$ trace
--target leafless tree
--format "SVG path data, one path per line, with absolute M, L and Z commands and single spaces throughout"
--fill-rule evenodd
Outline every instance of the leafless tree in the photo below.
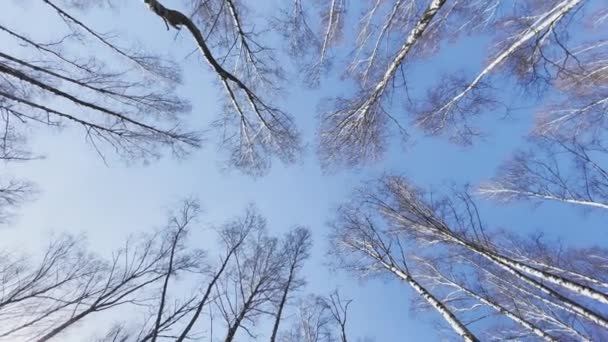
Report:
M 0 312 L 2 319 L 2 328 L 0 334 L 2 339 L 25 335 L 30 331 L 52 326 L 52 322 L 62 315 L 64 310 L 68 310 L 79 302 L 80 296 L 72 294 L 73 289 L 86 284 L 91 277 L 96 277 L 102 267 L 98 260 L 86 252 L 82 240 L 71 236 L 60 236 L 51 242 L 42 256 L 41 260 L 35 263 L 32 259 L 24 256 L 16 251 L 2 251 L 0 272 L 2 281 L 2 295 L 0 299 Z
M 588 42 L 571 50 L 571 54 L 563 58 L 562 64 L 565 71 L 560 74 L 555 87 L 565 97 L 564 101 L 548 103 L 538 116 L 534 131 L 535 135 L 547 135 L 558 134 L 568 137 L 579 137 L 583 135 L 601 137 L 606 124 L 604 115 L 608 107 L 608 41 L 604 40 Z
M 290 296 L 294 292 L 301 288 L 305 283 L 300 273 L 306 259 L 310 256 L 311 240 L 311 232 L 306 228 L 302 227 L 298 227 L 287 234 L 282 242 L 280 257 L 284 259 L 285 266 L 282 271 L 283 275 L 281 294 L 277 307 L 270 342 L 276 341 L 280 323 L 283 318 L 283 312 Z
M 498 176 L 492 181 L 480 187 L 479 193 L 485 196 L 506 201 L 522 199 L 542 201 L 556 201 L 591 208 L 608 209 L 608 174 L 602 166 L 601 161 L 606 152 L 605 147 L 598 141 L 587 141 L 584 137 L 580 140 L 575 137 L 553 135 L 537 137 L 535 148 L 525 152 L 519 151 L 506 163 L 501 167 Z
M 363 274 L 384 270 L 403 273 L 403 280 L 409 275 L 427 292 L 433 291 L 433 298 L 447 310 L 462 327 L 485 317 L 472 318 L 469 314 L 481 306 L 508 318 L 528 334 L 533 334 L 547 340 L 559 340 L 563 333 L 569 336 L 589 336 L 587 331 L 607 328 L 608 319 L 598 307 L 606 306 L 607 294 L 604 277 L 595 275 L 602 272 L 601 260 L 605 259 L 604 252 L 598 249 L 592 258 L 583 258 L 578 265 L 574 256 L 568 261 L 562 261 L 563 257 L 579 255 L 584 251 L 562 252 L 558 246 L 544 244 L 539 239 L 525 240 L 510 234 L 489 233 L 483 226 L 478 209 L 468 193 L 457 192 L 453 197 L 445 197 L 434 194 L 428 196 L 402 177 L 386 176 L 375 184 L 358 191 L 353 202 L 345 205 L 339 210 L 333 248 L 341 247 L 337 257 L 347 256 L 346 267 Z M 527 297 L 534 296 L 526 314 L 519 312 L 517 303 L 507 300 L 511 292 L 520 294 L 519 300 L 525 301 Z M 486 272 L 508 279 L 499 289 L 484 276 L 480 278 L 478 274 Z M 373 217 L 385 222 L 387 227 L 381 230 Z M 408 247 L 418 250 L 413 257 L 407 251 Z M 426 304 L 438 311 L 435 304 L 426 299 Z M 504 336 L 496 330 L 492 336 Z M 561 334 L 554 334 L 554 328 Z
M 0 270 L 3 292 L 0 302 L 0 310 L 3 322 L 0 338 L 12 340 L 18 339 L 44 341 L 52 339 L 72 329 L 80 322 L 90 322 L 89 317 L 97 313 L 122 307 L 142 306 L 155 308 L 154 318 L 159 317 L 152 326 L 153 337 L 168 329 L 174 322 L 177 315 L 191 307 L 186 305 L 173 312 L 166 301 L 168 297 L 168 278 L 192 270 L 200 265 L 200 253 L 183 247 L 183 241 L 187 233 L 188 225 L 195 215 L 198 207 L 194 201 L 186 201 L 183 206 L 180 215 L 173 217 L 167 226 L 158 232 L 129 240 L 124 247 L 116 251 L 109 262 L 87 250 L 83 239 L 65 235 L 52 241 L 39 263 L 35 263 L 15 252 L 3 251 L 2 266 Z M 161 288 L 159 296 L 153 295 L 157 287 Z M 156 297 L 162 298 L 158 304 Z M 127 332 L 121 328 L 120 333 Z
M 357 272 L 362 275 L 370 275 L 376 273 L 387 274 L 406 283 L 442 317 L 451 329 L 455 333 L 466 341 L 475 341 L 479 340 L 451 310 L 426 288 L 419 281 L 411 272 L 405 253 L 405 241 L 388 230 L 381 230 L 365 211 L 361 211 L 355 206 L 346 205 L 339 208 L 338 217 L 334 224 L 332 240 L 332 248 L 340 266 Z
M 281 290 L 281 282 L 280 271 L 283 265 L 277 239 L 268 237 L 263 229 L 246 243 L 241 250 L 237 251 L 232 267 L 216 285 L 217 295 L 216 304 L 227 326 L 226 342 L 232 341 L 236 338 L 236 334 L 239 329 L 245 331 L 251 338 L 256 336 L 250 328 L 250 324 L 255 324 L 261 316 L 272 315 L 272 300 L 279 297 Z
M 338 290 L 336 290 L 330 294 L 326 300 L 326 304 L 329 308 L 332 318 L 333 316 L 334 321 L 339 327 L 339 334 L 341 342 L 348 342 L 346 330 L 348 309 L 353 300 L 344 300 L 340 295 Z
M 270 95 L 278 91 L 278 82 L 282 77 L 282 72 L 270 49 L 262 44 L 258 33 L 247 27 L 254 25 L 245 21 L 246 8 L 241 2 L 236 0 L 192 1 L 193 19 L 179 11 L 165 8 L 158 0 L 146 0 L 154 13 L 177 28 L 185 27 L 192 36 L 201 55 L 217 76 L 225 91 L 226 99 L 225 116 L 217 122 L 223 131 L 223 144 L 230 151 L 230 163 L 245 172 L 256 175 L 264 173 L 268 168 L 272 157 L 276 157 L 287 163 L 294 161 L 300 149 L 300 139 L 293 120 L 287 113 L 271 104 L 270 99 L 260 95 L 264 92 Z
M 108 34 L 102 34 L 78 19 L 71 11 L 72 7 L 83 7 L 83 1 L 68 1 L 63 8 L 52 1 L 40 1 L 41 6 L 46 6 L 48 20 L 65 24 L 51 41 L 39 40 L 29 24 L 11 26 L 0 23 L 0 35 L 4 42 L 0 54 L 0 158 L 5 163 L 23 162 L 40 157 L 27 146 L 27 140 L 38 127 L 55 129 L 66 126 L 79 127 L 92 147 L 104 160 L 110 151 L 127 160 L 146 160 L 159 157 L 163 151 L 170 150 L 175 156 L 182 156 L 202 144 L 199 134 L 182 126 L 182 117 L 191 109 L 188 102 L 174 95 L 173 89 L 180 81 L 179 70 L 175 64 L 143 50 L 121 48 L 119 42 Z M 3 182 L 0 186 L 0 215 L 5 222 L 12 215 L 16 207 L 34 193 L 33 185 L 26 180 L 3 175 Z
M 295 321 L 292 325 L 289 330 L 283 332 L 280 336 L 279 341 L 284 342 L 334 342 L 335 338 L 332 326 L 332 317 L 330 316 L 329 309 L 322 297 L 310 295 L 301 299 L 298 305 Z
M 330 110 L 323 114 L 321 118 L 320 139 L 320 157 L 326 164 L 339 163 L 354 165 L 372 159 L 376 159 L 383 151 L 386 138 L 386 129 L 387 121 L 391 119 L 398 123 L 383 107 L 390 87 L 408 54 L 427 29 L 435 16 L 446 2 L 442 0 L 433 0 L 417 20 L 401 44 L 400 48 L 394 55 L 382 73 L 374 78 L 374 82 L 364 83 L 362 88 L 353 99 L 341 98 L 334 100 Z
M 194 312 L 188 320 L 186 325 L 181 331 L 178 336 L 177 341 L 183 341 L 189 338 L 189 335 L 194 326 L 202 317 L 203 309 L 211 303 L 216 297 L 215 291 L 221 278 L 225 276 L 225 272 L 229 269 L 232 262 L 236 255 L 246 242 L 251 235 L 254 235 L 265 226 L 265 221 L 253 208 L 249 208 L 243 217 L 234 220 L 226 224 L 220 228 L 219 233 L 221 244 L 224 249 L 223 254 L 219 259 L 219 264 L 210 273 L 210 278 L 205 286 L 201 289 L 203 294 L 197 301 Z
M 328 296 L 309 295 L 301 299 L 299 302 L 295 320 L 291 328 L 283 333 L 279 339 L 282 342 L 324 342 L 347 341 L 346 325 L 348 309 L 352 300 L 343 300 L 336 289 Z
M 534 335 L 545 341 L 557 341 L 557 339 L 537 325 L 529 320 L 517 310 L 512 310 L 504 304 L 480 281 L 476 281 L 464 276 L 458 277 L 450 269 L 454 268 L 453 259 L 448 263 L 444 262 L 439 263 L 419 257 L 415 257 L 416 261 L 423 265 L 419 277 L 431 285 L 436 291 L 441 287 L 447 287 L 447 293 L 442 300 L 455 312 L 469 313 L 483 306 L 487 306 L 493 310 L 498 314 L 503 315 L 515 323 L 524 332 L 517 336 Z M 496 341 L 502 337 L 494 331 L 490 337 Z M 445 271 L 440 269 L 442 266 L 449 269 Z M 513 330 L 510 326 L 512 335 L 514 334 Z M 468 286 L 467 283 L 473 283 Z
M 552 2 L 525 2 L 521 9 L 525 15 L 514 13 L 498 21 L 504 31 L 505 26 L 512 34 L 507 37 L 500 37 L 500 47 L 497 53 L 491 57 L 482 70 L 470 81 L 452 78 L 441 87 L 436 87 L 430 92 L 425 104 L 414 110 L 417 124 L 431 134 L 440 134 L 450 130 L 452 138 L 462 143 L 470 143 L 472 138 L 479 133 L 475 128 L 471 127 L 469 121 L 472 116 L 480 114 L 489 106 L 495 103 L 494 96 L 488 94 L 487 88 L 492 84 L 487 79 L 503 65 L 508 65 L 516 76 L 535 79 L 550 65 L 556 67 L 558 73 L 562 69 L 561 65 L 548 58 L 550 49 L 557 46 L 569 56 L 570 52 L 563 45 L 557 33 L 571 15 L 578 8 L 583 5 L 583 0 L 565 0 L 556 4 Z M 556 72 L 549 72 L 551 79 Z
M 67 330 L 75 324 L 96 313 L 127 304 L 138 305 L 149 305 L 153 297 L 145 294 L 158 283 L 162 283 L 162 287 L 158 309 L 152 335 L 153 340 L 157 337 L 160 331 L 167 295 L 168 280 L 171 275 L 195 269 L 200 266 L 200 258 L 184 248 L 180 248 L 186 235 L 186 228 L 196 214 L 197 206 L 195 202 L 186 202 L 179 216 L 171 219 L 169 225 L 162 231 L 144 237 L 133 242 L 129 241 L 113 255 L 111 262 L 104 266 L 102 270 L 89 279 L 83 286 L 71 290 L 78 292 L 79 301 L 75 305 L 71 313 L 64 318 L 55 326 L 44 333 L 37 341 L 47 341 Z
M 22 51 L 0 51 L 0 72 L 3 77 L 0 86 L 0 109 L 3 113 L 6 142 L 19 137 L 25 127 L 38 125 L 54 127 L 69 123 L 82 127 L 89 142 L 101 153 L 104 144 L 127 158 L 148 158 L 158 156 L 158 147 L 168 147 L 179 155 L 200 144 L 200 138 L 194 133 L 186 131 L 180 126 L 179 117 L 190 108 L 188 103 L 172 94 L 170 87 L 181 79 L 176 66 L 154 55 L 141 51 L 131 51 L 123 49 L 108 36 L 97 32 L 66 9 L 49 0 L 44 2 L 53 16 L 65 23 L 65 32 L 58 32 L 57 41 L 47 42 L 37 40 L 20 31 L 27 28 L 14 28 L 0 25 L 0 30 L 10 42 L 23 45 Z M 138 68 L 119 69 L 119 62 L 109 67 L 94 55 L 101 54 L 93 48 L 97 43 L 119 58 L 127 61 Z M 63 51 L 75 46 L 83 50 L 81 56 L 73 55 Z M 154 82 L 160 76 L 166 82 Z M 49 97 L 52 101 L 42 100 Z
M 241 216 L 214 230 L 219 238 L 218 249 L 213 249 L 218 261 L 211 263 L 207 254 L 188 241 L 200 211 L 198 203 L 188 199 L 170 217 L 167 224 L 160 230 L 131 238 L 107 260 L 90 252 L 81 238 L 62 236 L 51 243 L 40 261 L 36 263 L 18 251 L 0 250 L 0 340 L 21 340 L 46 341 L 87 330 L 106 313 L 119 318 L 108 330 L 90 339 L 102 341 L 126 341 L 149 342 L 153 341 L 201 339 L 201 327 L 219 318 L 226 321 L 225 332 L 228 342 L 238 338 L 238 332 L 243 331 L 253 336 L 260 330 L 252 330 L 258 322 L 272 323 L 276 331 L 288 305 L 305 283 L 300 273 L 311 247 L 310 230 L 299 226 L 280 239 L 268 235 L 264 218 L 252 206 Z M 213 339 L 213 330 L 208 337 Z

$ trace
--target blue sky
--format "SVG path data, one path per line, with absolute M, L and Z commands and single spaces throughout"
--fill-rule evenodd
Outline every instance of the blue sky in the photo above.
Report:
M 330 79 L 314 90 L 297 87 L 290 88 L 287 95 L 277 101 L 296 118 L 308 147 L 298 164 L 284 166 L 276 161 L 266 177 L 254 179 L 229 170 L 222 170 L 222 160 L 226 157 L 215 146 L 216 138 L 211 131 L 205 146 L 185 160 L 177 160 L 167 157 L 147 165 L 127 165 L 111 157 L 107 166 L 86 143 L 82 132 L 71 127 L 58 132 L 45 130 L 32 132 L 30 146 L 45 159 L 9 167 L 11 172 L 36 183 L 40 190 L 36 200 L 26 204 L 10 226 L 1 227 L 4 245 L 21 246 L 33 251 L 45 244 L 51 234 L 65 231 L 86 234 L 93 249 L 106 254 L 129 234 L 148 230 L 164 223 L 166 210 L 183 197 L 193 195 L 200 199 L 204 212 L 202 223 L 218 224 L 242 212 L 248 203 L 255 203 L 268 220 L 270 231 L 281 233 L 298 224 L 310 226 L 315 242 L 313 257 L 306 267 L 307 291 L 323 293 L 337 287 L 354 300 L 349 330 L 352 337 L 372 336 L 378 341 L 417 340 L 434 340 L 438 338 L 435 326 L 428 321 L 433 315 L 414 317 L 408 308 L 412 293 L 404 284 L 379 280 L 361 282 L 348 275 L 331 271 L 325 267 L 327 220 L 331 218 L 332 210 L 361 182 L 388 172 L 403 174 L 420 186 L 442 187 L 451 184 L 478 183 L 493 176 L 498 166 L 518 147 L 522 147 L 534 112 L 534 104 L 528 100 L 524 109 L 514 111 L 510 120 L 499 120 L 500 112 L 485 113 L 482 124 L 489 137 L 469 148 L 455 146 L 440 138 L 425 137 L 412 128 L 413 141 L 405 145 L 393 144 L 382 162 L 356 170 L 340 170 L 327 174 L 320 168 L 314 152 L 317 103 L 323 97 L 339 94 L 348 95 L 349 84 Z M 174 42 L 174 33 L 167 33 L 158 18 L 148 13 L 140 1 L 129 1 L 119 12 L 91 11 L 86 15 L 100 31 L 116 30 L 127 41 L 134 39 L 151 48 L 169 52 L 184 68 L 185 81 L 177 93 L 193 102 L 193 111 L 190 119 L 192 126 L 204 130 L 221 111 L 219 99 L 221 92 L 207 66 L 196 55 L 185 58 L 194 48 L 190 39 L 181 33 Z M 554 204 L 532 207 L 526 203 L 503 206 L 480 200 L 485 221 L 489 226 L 506 228 L 524 233 L 539 229 L 572 245 L 606 244 L 608 240 L 604 213 L 593 211 L 585 214 L 575 208 Z M 476 38 L 468 38 L 458 44 L 445 47 L 439 55 L 408 69 L 409 84 L 414 93 L 423 91 L 442 71 L 459 70 L 473 72 L 481 67 L 488 40 Z M 27 6 L 13 0 L 0 14 L 0 23 L 18 25 L 26 15 L 38 38 L 52 33 L 54 25 L 62 25 L 44 11 L 32 0 Z M 504 92 L 506 101 L 517 104 L 522 101 L 517 89 L 500 80 L 509 87 Z M 204 234 L 197 234 L 192 242 L 203 245 L 210 243 Z M 402 106 L 395 104 L 392 113 L 407 120 Z M 293 69 L 286 61 L 285 68 Z

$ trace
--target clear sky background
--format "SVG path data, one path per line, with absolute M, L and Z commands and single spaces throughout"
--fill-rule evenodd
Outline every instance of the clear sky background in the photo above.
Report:
M 517 107 L 508 120 L 500 120 L 504 112 L 485 112 L 481 123 L 488 137 L 470 148 L 457 147 L 440 138 L 423 137 L 415 128 L 409 128 L 413 138 L 407 145 L 393 144 L 383 162 L 355 170 L 338 170 L 329 174 L 322 171 L 314 153 L 318 101 L 324 97 L 340 94 L 348 95 L 349 84 L 335 79 L 322 82 L 319 89 L 311 90 L 298 86 L 290 75 L 287 94 L 277 102 L 295 117 L 308 148 L 298 163 L 286 166 L 276 162 L 267 176 L 255 180 L 232 170 L 221 170 L 225 155 L 216 148 L 217 138 L 212 131 L 207 134 L 208 142 L 188 158 L 180 161 L 167 157 L 147 165 L 135 164 L 127 165 L 112 157 L 107 166 L 86 143 L 83 132 L 72 127 L 57 131 L 41 130 L 32 132 L 30 147 L 45 159 L 9 167 L 11 173 L 35 182 L 40 190 L 35 200 L 25 205 L 11 224 L 0 228 L 1 243 L 34 252 L 46 244 L 51 234 L 65 231 L 85 234 L 94 250 L 107 254 L 130 234 L 149 230 L 164 223 L 167 209 L 185 196 L 192 195 L 200 199 L 204 212 L 201 225 L 218 224 L 242 212 L 248 203 L 255 203 L 268 220 L 271 232 L 282 233 L 298 223 L 310 227 L 315 241 L 313 256 L 306 266 L 307 292 L 326 293 L 335 287 L 340 288 L 346 297 L 353 298 L 349 334 L 353 337 L 373 337 L 378 341 L 425 341 L 438 339 L 436 328 L 430 321 L 438 317 L 433 314 L 415 314 L 409 311 L 411 292 L 407 286 L 394 281 L 373 280 L 361 282 L 348 275 L 331 271 L 325 268 L 328 230 L 326 223 L 331 217 L 333 208 L 364 180 L 368 180 L 388 172 L 401 173 L 420 186 L 432 186 L 438 189 L 451 184 L 478 183 L 492 177 L 499 165 L 509 157 L 515 148 L 524 146 L 535 108 L 534 102 L 521 97 L 518 89 L 505 82 L 504 100 Z M 159 18 L 150 14 L 140 0 L 130 0 L 118 11 L 92 10 L 84 14 L 99 31 L 117 31 L 126 42 L 137 40 L 147 47 L 169 52 L 183 67 L 185 81 L 177 93 L 193 102 L 191 125 L 197 129 L 206 129 L 221 111 L 221 90 L 207 66 L 196 54 L 186 57 L 194 48 L 190 38 L 183 32 L 174 40 L 175 32 L 167 33 Z M 583 212 L 565 205 L 550 204 L 534 207 L 526 203 L 501 206 L 479 199 L 484 221 L 491 227 L 501 227 L 524 233 L 542 230 L 549 236 L 562 239 L 567 246 L 607 245 L 606 215 L 600 211 Z M 407 70 L 410 89 L 414 95 L 423 92 L 442 71 L 462 70 L 470 75 L 482 66 L 484 53 L 489 49 L 488 40 L 479 37 L 466 39 L 445 47 L 440 54 Z M 52 37 L 53 29 L 63 24 L 38 1 L 9 1 L 0 13 L 0 23 L 22 28 L 36 37 Z M 392 113 L 407 123 L 406 114 L 396 98 Z M 195 235 L 193 243 L 205 246 L 214 242 L 203 233 Z M 264 0 L 263 9 L 273 9 L 281 0 Z M 0 44 L 8 44 L 5 36 L 0 36 Z M 285 68 L 292 71 L 293 65 L 285 61 Z M 589 33 L 574 31 L 573 36 Z M 278 47 L 280 42 L 270 42 Z

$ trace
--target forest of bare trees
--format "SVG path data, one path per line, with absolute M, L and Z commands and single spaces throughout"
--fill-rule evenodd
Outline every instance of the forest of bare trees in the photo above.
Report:
M 35 6 L 53 29 L 41 35 L 36 23 L 12 25 L 0 15 L 0 158 L 5 162 L 0 183 L 0 223 L 8 230 L 24 204 L 34 202 L 43 185 L 7 171 L 15 164 L 27 165 L 45 157 L 31 141 L 44 132 L 61 135 L 77 131 L 90 152 L 108 165 L 117 159 L 126 165 L 152 165 L 160 158 L 186 160 L 208 145 L 217 145 L 221 166 L 257 180 L 268 176 L 273 164 L 280 161 L 283 173 L 300 166 L 309 154 L 316 154 L 315 165 L 326 175 L 375 167 L 396 154 L 400 164 L 415 168 L 417 162 L 407 157 L 414 140 L 444 141 L 464 149 L 487 143 L 491 132 L 509 129 L 511 112 L 525 113 L 522 143 L 496 166 L 494 175 L 465 184 L 423 184 L 391 168 L 372 174 L 331 208 L 324 227 L 296 225 L 274 229 L 253 203 L 240 214 L 233 203 L 226 204 L 234 216 L 221 224 L 208 224 L 203 204 L 213 198 L 188 199 L 173 208 L 164 226 L 116 240 L 112 253 L 100 253 L 84 235 L 54 234 L 44 249 L 31 254 L 16 246 L 0 244 L 0 341 L 199 341 L 343 342 L 367 340 L 352 331 L 354 309 L 364 312 L 357 299 L 332 286 L 320 291 L 309 291 L 308 282 L 323 267 L 348 277 L 347 289 L 378 278 L 399 286 L 401 306 L 436 325 L 436 339 L 474 341 L 608 341 L 608 247 L 605 233 L 592 245 L 582 246 L 560 241 L 560 232 L 587 228 L 543 226 L 544 217 L 531 218 L 537 232 L 525 235 L 522 225 L 497 220 L 486 208 L 502 209 L 514 203 L 531 206 L 560 205 L 559 211 L 573 211 L 580 218 L 605 215 L 608 204 L 608 148 L 604 138 L 608 120 L 608 5 L 599 0 L 308 0 L 270 1 L 218 0 L 140 0 L 136 16 L 155 19 L 150 35 L 167 38 L 192 52 L 143 46 L 131 35 L 114 32 L 113 23 L 94 21 L 96 13 L 127 10 L 120 0 L 32 0 L 7 2 L 6 6 Z M 221 105 L 220 111 L 192 106 L 197 99 L 184 95 L 184 69 L 192 58 L 199 73 L 185 75 L 199 87 L 207 83 L 200 74 L 210 74 L 216 94 L 199 94 Z M 475 52 L 460 51 L 464 43 L 484 46 L 478 65 L 450 72 L 443 64 L 458 68 Z M 284 101 L 293 92 L 318 105 L 318 113 L 302 113 Z M 194 125 L 196 115 L 210 120 L 207 127 Z M 324 215 L 302 208 L 308 216 Z M 445 62 L 427 65 L 435 57 Z M 434 158 L 442 158 L 441 151 L 432 151 Z

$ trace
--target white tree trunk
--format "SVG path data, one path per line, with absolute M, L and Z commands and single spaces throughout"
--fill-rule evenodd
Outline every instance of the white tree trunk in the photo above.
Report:
M 576 294 L 590 298 L 605 304 L 608 304 L 608 296 L 588 286 L 577 283 L 556 275 L 551 274 L 503 256 L 496 253 L 491 253 L 491 257 L 508 266 L 538 278 L 546 282 L 558 285 Z
M 519 48 L 528 41 L 551 26 L 556 24 L 560 20 L 571 10 L 583 1 L 581 0 L 566 0 L 553 7 L 551 11 L 541 16 L 541 18 L 529 28 L 525 30 L 515 42 L 492 60 L 478 75 L 464 90 L 450 100 L 438 110 L 434 112 L 436 114 L 448 109 L 459 101 L 478 85 L 484 77 L 485 77 L 503 62 Z
M 573 301 L 550 288 L 518 271 L 508 264 L 502 262 L 488 255 L 480 254 L 520 280 L 532 286 L 542 292 L 552 297 L 556 298 L 565 309 L 582 317 L 604 328 L 608 329 L 608 318 L 605 317 Z
M 441 232 L 448 241 L 459 245 L 481 256 L 524 282 L 553 297 L 560 301 L 564 307 L 598 325 L 608 329 L 608 318 L 571 300 L 524 273 L 540 278 L 544 282 L 553 283 L 580 295 L 586 296 L 590 298 L 602 301 L 606 296 L 588 287 L 565 280 L 563 278 L 552 275 L 546 273 L 495 253 L 485 250 L 474 245 L 465 240 L 459 238 L 451 232 Z
M 379 255 L 369 243 L 363 242 L 359 242 L 354 244 L 346 243 L 351 247 L 365 254 L 370 257 L 387 270 L 395 275 L 402 280 L 406 282 L 421 296 L 436 310 L 440 313 L 453 330 L 467 342 L 479 342 L 476 336 L 470 332 L 468 328 L 440 301 L 422 286 L 409 274 L 394 266 L 394 262 L 386 250 L 387 257 L 391 260 L 390 264 L 384 259 L 382 255 Z
M 489 276 L 499 280 L 502 284 L 498 284 L 495 280 L 491 282 L 499 288 L 504 289 L 506 285 L 509 288 L 513 288 L 517 291 L 527 296 L 531 297 L 552 307 L 576 315 L 577 313 L 566 307 L 545 297 L 541 296 L 518 285 L 508 282 L 503 285 L 505 281 L 488 270 L 484 270 Z M 588 337 L 583 335 L 571 326 L 558 319 L 555 317 L 551 316 L 541 309 L 532 304 L 537 309 L 533 312 L 537 316 L 542 314 L 542 318 L 536 318 L 556 326 L 570 334 L 576 336 L 580 341 L 591 342 L 591 341 Z M 530 304 L 526 302 L 521 306 L 518 305 L 518 311 L 523 312 L 523 307 Z M 511 297 L 512 295 L 508 292 L 500 291 Z M 530 309 L 529 311 L 534 309 Z
M 528 191 L 523 191 L 515 189 L 503 188 L 501 185 L 501 188 L 494 188 L 490 187 L 484 188 L 479 189 L 479 193 L 484 195 L 491 196 L 522 196 L 530 198 L 535 198 L 553 201 L 565 202 L 570 204 L 581 205 L 604 209 L 608 209 L 608 204 L 597 202 L 585 200 L 576 199 L 572 198 L 560 197 L 548 194 L 532 192 Z
M 413 46 L 424 32 L 440 8 L 445 4 L 446 0 L 433 0 L 429 5 L 415 26 L 410 32 L 406 40 L 389 66 L 371 94 L 361 107 L 359 115 L 362 117 L 366 116 L 369 109 L 373 107 L 381 97 L 405 58 Z
M 479 341 L 458 319 L 445 305 L 436 298 L 408 274 L 395 267 L 389 265 L 383 261 L 378 260 L 385 268 L 407 283 L 421 296 L 436 310 L 440 313 L 453 330 L 467 342 L 474 342 Z
M 495 310 L 499 313 L 504 315 L 509 318 L 513 321 L 541 338 L 545 341 L 552 342 L 558 342 L 555 338 L 548 334 L 538 327 L 522 318 L 516 313 L 512 312 L 506 308 L 495 302 L 482 296 L 481 296 L 467 288 L 449 279 L 442 275 L 437 271 L 438 275 L 452 286 L 466 293 L 470 296 L 489 306 Z

